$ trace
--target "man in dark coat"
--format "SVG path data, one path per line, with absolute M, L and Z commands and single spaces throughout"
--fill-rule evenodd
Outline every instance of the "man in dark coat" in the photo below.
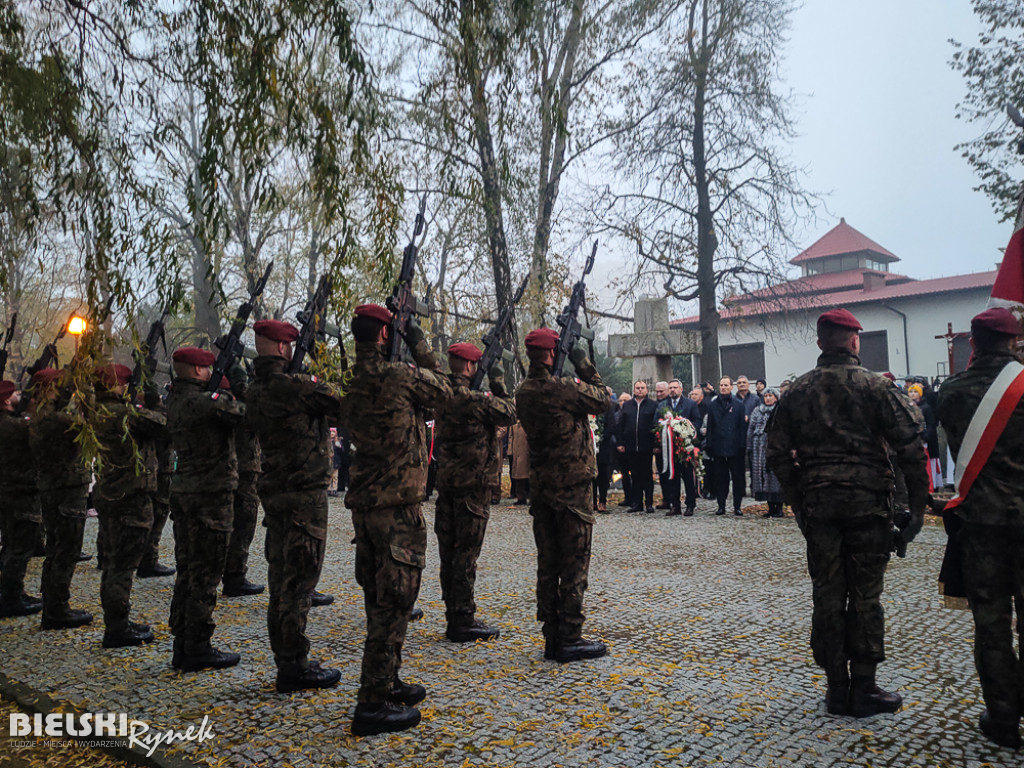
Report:
M 663 449 L 659 448 L 660 474 L 664 496 L 670 507 L 665 516 L 677 516 L 683 513 L 681 509 L 681 487 L 685 492 L 685 516 L 692 516 L 696 505 L 696 485 L 693 467 L 685 463 L 673 461 L 671 469 Z M 669 413 L 687 419 L 696 431 L 701 426 L 701 418 L 698 406 L 693 400 L 683 395 L 682 384 L 677 378 L 668 383 L 668 393 L 666 398 L 658 403 L 659 407 L 658 418 L 662 418 Z
M 780 480 L 806 540 L 813 604 L 811 644 L 815 662 L 825 670 L 828 685 L 825 702 L 829 714 L 859 717 L 899 710 L 903 698 L 878 687 L 875 681 L 876 666 L 884 660 L 884 614 L 881 602 L 885 569 L 894 543 L 892 501 L 893 474 L 889 458 L 890 446 L 904 470 L 911 501 L 911 518 L 899 534 L 904 543 L 911 541 L 921 529 L 928 490 L 919 412 L 891 382 L 859 365 L 860 323 L 844 308 L 821 314 L 817 323 L 818 344 L 822 352 L 814 369 L 796 380 L 777 406 L 768 433 L 767 464 Z
M 730 377 L 726 376 L 720 380 L 719 394 L 708 403 L 705 442 L 706 455 L 710 458 L 711 486 L 718 503 L 717 515 L 724 515 L 731 481 L 732 486 L 734 515 L 742 516 L 741 503 L 746 492 L 745 473 L 746 439 L 746 412 L 743 403 L 732 395 L 733 383 Z
M 971 323 L 973 356 L 968 370 L 950 377 L 943 383 L 938 394 L 937 415 L 947 435 L 956 466 L 957 492 L 955 514 L 962 519 L 963 565 L 966 592 L 975 623 L 974 655 L 986 708 L 980 719 L 980 728 L 994 743 L 1013 748 L 1021 747 L 1019 723 L 1024 710 L 1024 646 L 1014 650 L 1014 606 L 1018 635 L 1024 618 L 1024 428 L 1024 368 L 1014 356 L 1014 342 L 1021 332 L 1020 322 L 1008 309 L 992 308 L 976 316 Z M 987 418 L 975 414 L 987 412 L 988 404 L 1000 400 L 1003 392 L 1007 404 Z M 993 446 L 987 458 L 983 455 L 982 442 Z M 1000 415 L 1007 420 L 998 433 Z M 981 434 L 995 441 L 978 440 Z
M 658 409 L 655 402 L 647 397 L 648 389 L 646 382 L 638 379 L 634 384 L 634 397 L 622 406 L 615 435 L 617 451 L 625 455 L 632 497 L 627 512 L 637 512 L 644 509 L 649 513 L 655 512 L 653 504 L 653 479 L 652 466 L 655 443 L 654 431 Z

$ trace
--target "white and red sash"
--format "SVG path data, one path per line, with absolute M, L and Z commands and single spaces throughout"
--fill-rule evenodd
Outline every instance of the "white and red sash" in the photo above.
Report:
M 945 509 L 951 509 L 962 503 L 988 459 L 1014 411 L 1024 395 L 1024 366 L 1012 360 L 1003 368 L 986 393 L 969 423 L 956 463 L 954 479 L 955 497 L 946 504 Z

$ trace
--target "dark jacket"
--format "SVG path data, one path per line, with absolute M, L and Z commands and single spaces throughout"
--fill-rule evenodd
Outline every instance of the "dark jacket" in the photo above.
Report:
M 743 456 L 746 451 L 746 414 L 743 401 L 733 396 L 719 396 L 712 399 L 708 406 L 705 448 L 708 455 L 712 457 L 722 457 Z
M 207 392 L 205 382 L 193 379 L 175 378 L 173 394 L 167 404 L 167 427 L 177 458 L 177 464 L 171 482 L 172 493 L 195 493 L 210 494 L 236 491 L 238 482 L 238 469 L 234 437 L 235 429 L 244 422 L 246 406 L 227 395 Z
M 656 440 L 653 431 L 656 424 L 658 410 L 658 403 L 647 397 L 638 404 L 635 398 L 626 402 L 621 408 L 615 437 L 617 446 L 625 447 L 625 453 L 653 452 Z
M 688 419 L 697 430 L 701 427 L 703 416 L 697 404 L 686 396 L 681 396 L 673 407 L 671 398 L 667 398 L 663 401 L 658 402 L 658 413 L 665 409 L 669 409 L 674 413 Z

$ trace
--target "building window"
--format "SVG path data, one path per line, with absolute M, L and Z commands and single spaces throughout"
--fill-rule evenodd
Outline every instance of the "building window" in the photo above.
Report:
M 734 379 L 740 375 L 745 375 L 752 382 L 760 378 L 765 378 L 765 366 L 764 345 L 763 341 L 749 344 L 729 345 L 720 347 L 721 370 L 724 376 L 729 376 Z
M 860 354 L 861 364 L 870 370 L 880 373 L 890 371 L 887 331 L 861 332 L 860 337 L 861 352 Z

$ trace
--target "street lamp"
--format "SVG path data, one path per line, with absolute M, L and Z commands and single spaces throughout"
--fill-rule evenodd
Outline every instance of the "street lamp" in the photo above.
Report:
M 67 326 L 67 331 L 75 337 L 75 352 L 77 355 L 80 336 L 86 332 L 88 325 L 86 319 L 77 315 L 72 315 L 69 320 Z

